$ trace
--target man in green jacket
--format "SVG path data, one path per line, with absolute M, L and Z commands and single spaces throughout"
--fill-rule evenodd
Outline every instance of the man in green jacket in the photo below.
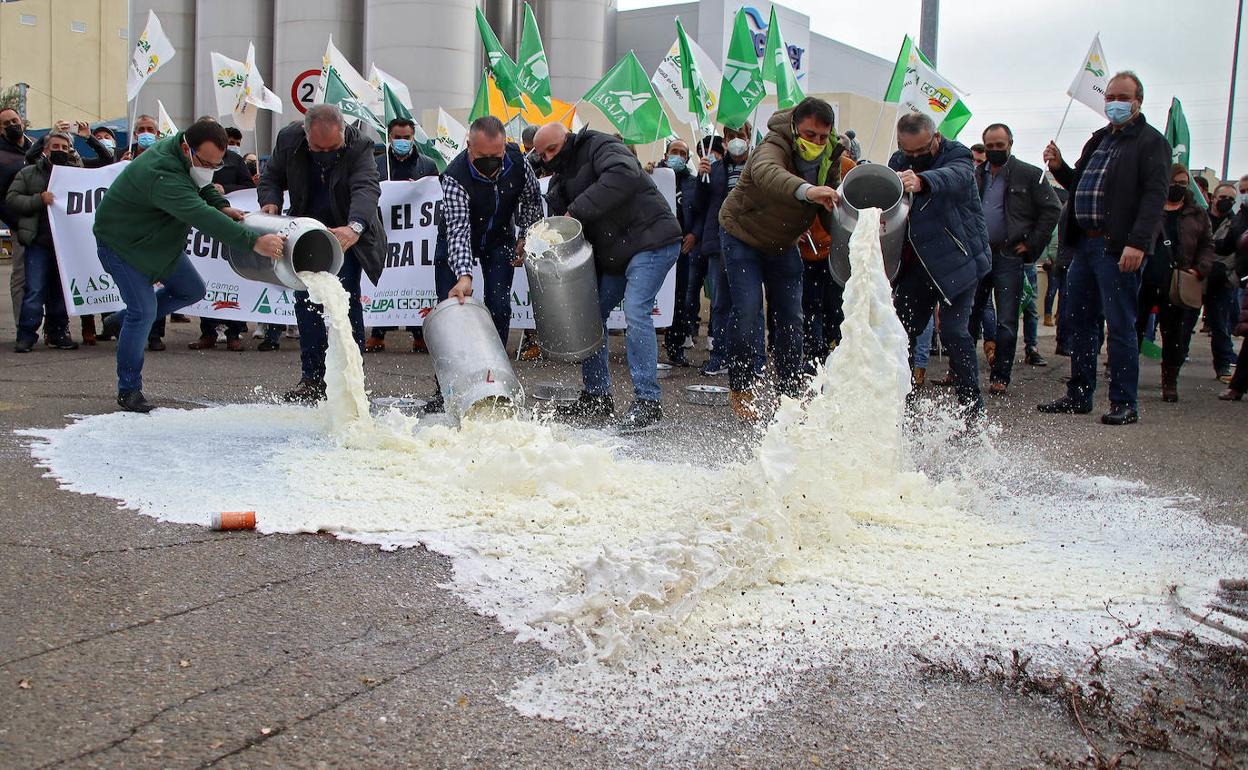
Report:
M 97 209 L 94 227 L 100 263 L 112 276 L 126 306 L 117 343 L 118 403 L 124 410 L 145 413 L 154 408 L 142 395 L 143 348 L 154 320 L 201 300 L 206 287 L 184 251 L 192 226 L 236 249 L 253 249 L 258 253 L 278 260 L 283 254 L 285 238 L 275 234 L 260 236 L 238 224 L 244 213 L 234 208 L 212 186 L 213 173 L 222 166 L 227 144 L 225 129 L 216 121 L 200 120 L 187 129 L 152 146 L 128 166 L 112 184 Z M 162 285 L 153 292 L 155 282 Z

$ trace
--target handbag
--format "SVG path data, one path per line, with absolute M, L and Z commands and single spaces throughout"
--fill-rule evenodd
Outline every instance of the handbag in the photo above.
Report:
M 1174 269 L 1171 274 L 1171 279 L 1169 289 L 1169 300 L 1173 306 L 1196 310 L 1202 308 L 1205 283 L 1204 279 L 1186 270 Z

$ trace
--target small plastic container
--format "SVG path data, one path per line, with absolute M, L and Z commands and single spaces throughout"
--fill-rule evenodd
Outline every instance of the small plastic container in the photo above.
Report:
M 253 530 L 256 525 L 256 515 L 254 511 L 241 511 L 239 512 L 224 512 L 212 514 L 211 523 L 211 529 L 219 531 L 244 530 Z

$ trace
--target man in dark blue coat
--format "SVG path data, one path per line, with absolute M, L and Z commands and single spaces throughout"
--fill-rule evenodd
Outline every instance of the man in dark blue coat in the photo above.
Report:
M 962 144 L 940 136 L 929 116 L 916 112 L 900 118 L 897 125 L 899 151 L 890 158 L 889 167 L 897 171 L 905 191 L 913 195 L 906 242 L 895 289 L 895 309 L 910 338 L 911 356 L 917 339 L 926 326 L 938 301 L 941 306 L 941 340 L 949 355 L 959 403 L 974 417 L 984 410 L 974 342 L 968 328 L 978 282 L 990 271 L 990 251 L 985 221 L 975 179 L 971 152 Z

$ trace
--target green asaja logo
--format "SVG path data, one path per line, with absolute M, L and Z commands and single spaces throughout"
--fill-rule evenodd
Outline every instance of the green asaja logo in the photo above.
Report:
M 252 313 L 269 314 L 273 312 L 270 302 L 267 288 L 262 290 L 260 295 L 252 309 Z
M 71 278 L 70 286 L 73 305 L 77 307 L 84 305 L 85 301 L 78 288 L 77 282 L 77 278 Z

